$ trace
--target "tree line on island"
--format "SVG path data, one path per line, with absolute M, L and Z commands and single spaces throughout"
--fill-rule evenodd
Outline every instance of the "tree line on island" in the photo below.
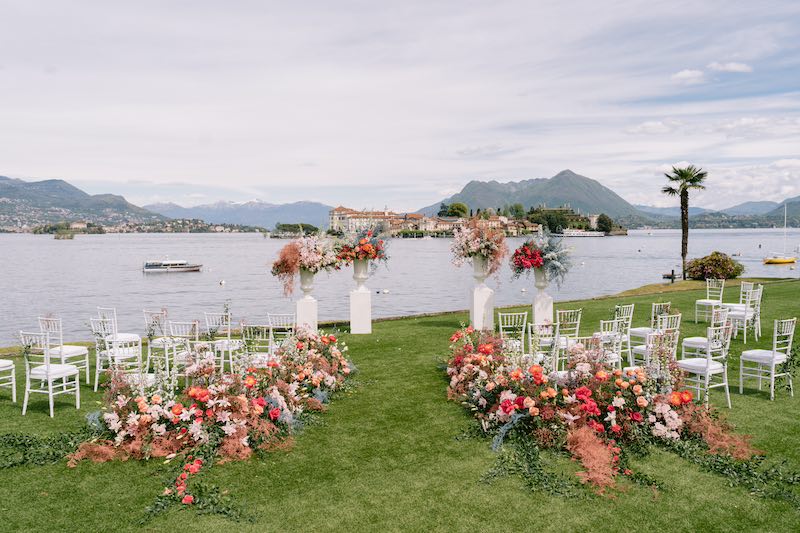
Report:
M 540 206 L 536 207 L 531 206 L 527 211 L 522 203 L 515 203 L 497 208 L 478 209 L 474 210 L 462 202 L 456 202 L 449 204 L 442 202 L 437 213 L 439 217 L 473 218 L 474 217 L 487 219 L 493 216 L 503 216 L 515 220 L 523 220 L 540 225 L 551 232 L 557 233 L 567 229 L 582 229 L 586 230 L 593 229 L 606 233 L 610 233 L 615 230 L 622 229 L 613 219 L 604 213 L 599 214 L 595 227 L 592 227 L 588 218 L 575 213 L 569 209 L 550 209 Z

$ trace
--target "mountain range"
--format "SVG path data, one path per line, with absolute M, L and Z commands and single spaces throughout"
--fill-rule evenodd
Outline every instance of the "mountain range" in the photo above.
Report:
M 162 203 L 147 205 L 143 208 L 170 218 L 179 218 L 198 219 L 217 224 L 224 223 L 272 228 L 278 223 L 296 223 L 300 222 L 310 224 L 320 228 L 328 226 L 329 212 L 333 207 L 321 203 L 304 201 L 285 204 L 272 204 L 256 200 L 247 202 L 231 202 L 223 201 L 212 204 L 202 205 L 191 207 L 183 207 L 173 203 Z
M 0 227 L 15 227 L 67 221 L 81 220 L 106 225 L 111 225 L 123 222 L 144 222 L 163 219 L 162 216 L 127 202 L 122 196 L 107 194 L 90 195 L 65 181 L 58 179 L 52 179 L 30 182 L 18 179 L 0 176 Z

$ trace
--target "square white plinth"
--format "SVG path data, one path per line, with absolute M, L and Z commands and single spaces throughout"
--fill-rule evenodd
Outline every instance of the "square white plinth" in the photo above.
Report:
M 553 323 L 553 297 L 543 291 L 539 291 L 535 297 L 532 305 L 533 319 L 534 324 Z
M 484 285 L 473 288 L 472 292 L 470 312 L 470 321 L 472 326 L 477 330 L 488 330 L 492 331 L 494 328 L 494 290 Z
M 312 297 L 304 297 L 297 301 L 296 306 L 296 321 L 298 326 L 305 326 L 309 328 L 313 331 L 317 331 L 318 327 L 318 301 Z
M 354 290 L 350 292 L 350 329 L 352 334 L 372 334 L 371 321 L 371 291 L 362 291 Z

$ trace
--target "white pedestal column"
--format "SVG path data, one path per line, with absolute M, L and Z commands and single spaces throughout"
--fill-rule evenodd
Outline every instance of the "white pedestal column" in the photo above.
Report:
M 357 284 L 356 288 L 350 292 L 350 329 L 352 334 L 371 334 L 371 291 L 364 285 L 369 276 L 368 269 L 369 265 L 367 260 L 354 260 L 354 273 L 353 278 Z
M 476 283 L 472 293 L 470 309 L 470 323 L 477 330 L 488 330 L 492 331 L 494 328 L 494 291 L 485 284 L 485 280 L 487 276 L 487 258 L 480 256 L 476 256 L 472 258 L 474 270 L 473 276 Z
M 314 273 L 301 268 L 300 273 L 301 288 L 304 294 L 304 296 L 296 302 L 296 320 L 298 326 L 305 326 L 309 328 L 313 331 L 317 331 L 318 327 L 318 304 L 316 299 L 312 297 Z
M 537 293 L 533 300 L 532 311 L 533 322 L 536 324 L 549 323 L 553 323 L 553 299 L 546 291 L 548 284 L 544 271 L 540 269 L 534 269 L 535 285 L 537 289 Z

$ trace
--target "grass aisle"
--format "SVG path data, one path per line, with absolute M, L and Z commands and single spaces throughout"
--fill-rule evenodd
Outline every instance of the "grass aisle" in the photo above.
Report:
M 751 497 L 744 489 L 728 487 L 724 478 L 703 472 L 672 454 L 657 452 L 637 464 L 637 468 L 658 478 L 667 488 L 659 493 L 623 483 L 624 492 L 612 498 L 597 496 L 587 489 L 583 498 L 565 499 L 526 492 L 513 477 L 488 486 L 477 481 L 495 462 L 487 440 L 455 440 L 471 423 L 461 406 L 445 400 L 446 382 L 438 365 L 447 348 L 449 336 L 466 315 L 447 315 L 376 323 L 373 336 L 344 336 L 359 371 L 357 392 L 337 397 L 319 423 L 300 434 L 292 451 L 274 453 L 265 459 L 215 466 L 206 478 L 226 489 L 255 517 L 255 522 L 235 524 L 222 518 L 175 511 L 158 517 L 145 528 L 152 530 L 176 529 L 266 531 L 330 530 L 481 531 L 535 530 L 540 531 L 619 531 L 634 528 L 667 531 L 783 531 L 800 529 L 800 514 L 788 505 Z M 2 530 L 67 530 L 100 531 L 136 529 L 144 508 L 163 487 L 157 463 L 132 462 L 94 465 L 87 462 L 72 470 L 63 463 L 41 467 L 17 467 L 0 471 L 0 522 Z M 733 410 L 728 417 L 743 432 L 755 435 L 755 443 L 773 459 L 786 458 L 791 466 L 799 469 L 800 397 L 791 400 L 782 389 L 773 404 L 751 385 L 744 396 L 738 395 L 738 355 L 742 348 L 741 340 L 733 341 L 731 372 Z M 7 391 L 0 392 L 0 432 L 50 433 L 80 428 L 85 413 L 97 409 L 97 397 L 84 388 L 84 405 L 80 413 L 69 407 L 67 397 L 58 398 L 55 421 L 46 415 L 46 396 L 39 397 L 26 418 L 8 399 Z M 771 342 L 772 318 L 799 315 L 800 282 L 769 284 L 765 290 L 763 347 Z M 583 333 L 588 335 L 619 301 L 637 302 L 636 324 L 645 323 L 650 302 L 662 299 L 653 294 L 568 303 L 560 307 L 584 307 Z M 693 324 L 693 303 L 700 293 L 687 290 L 666 295 L 684 314 L 684 335 L 698 334 L 705 326 Z M 722 393 L 716 390 L 711 399 L 721 406 Z M 739 290 L 729 289 L 728 300 Z

